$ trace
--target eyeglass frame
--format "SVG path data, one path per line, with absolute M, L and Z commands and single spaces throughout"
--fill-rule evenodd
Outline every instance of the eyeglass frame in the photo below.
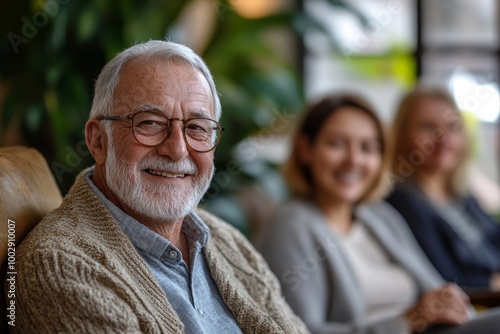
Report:
M 132 132 L 134 139 L 142 145 L 149 147 L 155 147 L 160 145 L 164 143 L 171 136 L 173 129 L 173 121 L 182 121 L 182 132 L 184 141 L 188 147 L 195 151 L 199 153 L 206 153 L 214 150 L 219 145 L 222 134 L 225 129 L 220 123 L 210 118 L 206 117 L 194 117 L 186 119 L 176 118 L 170 118 L 161 112 L 144 110 L 140 110 L 127 115 L 115 116 L 107 116 L 101 115 L 94 118 L 100 121 L 107 120 L 118 121 L 128 119 L 132 120 Z M 167 134 L 163 140 L 159 143 L 154 145 L 150 145 L 142 143 L 141 141 L 137 139 L 134 129 L 134 119 L 136 115 L 145 112 L 158 114 L 164 117 L 168 120 L 169 124 L 169 130 L 167 130 Z M 197 150 L 192 147 L 187 140 L 186 135 L 185 127 L 186 123 L 192 120 L 196 120 L 199 119 L 203 119 L 212 121 L 218 125 L 220 133 L 218 137 L 216 142 L 212 148 L 208 150 L 202 151 Z

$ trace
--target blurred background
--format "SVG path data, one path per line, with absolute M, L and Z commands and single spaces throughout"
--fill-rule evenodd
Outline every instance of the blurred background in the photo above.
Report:
M 273 206 L 288 195 L 278 168 L 288 155 L 289 138 L 304 106 L 329 92 L 352 90 L 365 96 L 378 110 L 382 119 L 389 124 L 402 93 L 419 81 L 442 85 L 448 88 L 464 115 L 473 140 L 473 154 L 471 158 L 473 189 L 487 211 L 497 215 L 500 211 L 500 95 L 499 91 L 500 57 L 500 7 L 496 0 L 203 0 L 177 1 L 145 0 L 84 1 L 67 0 L 19 0 L 0 3 L 2 37 L 0 44 L 0 146 L 23 145 L 35 147 L 45 156 L 63 194 L 67 193 L 77 173 L 94 163 L 85 145 L 83 130 L 91 105 L 93 84 L 104 64 L 119 52 L 137 42 L 165 38 L 188 45 L 204 58 L 213 74 L 220 94 L 223 108 L 222 122 L 226 129 L 216 153 L 216 174 L 201 206 L 219 215 L 251 237 L 260 227 Z

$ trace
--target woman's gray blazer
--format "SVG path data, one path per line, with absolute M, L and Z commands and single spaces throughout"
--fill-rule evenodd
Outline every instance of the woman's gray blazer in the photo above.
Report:
M 283 205 L 279 208 L 263 234 L 257 241 L 258 248 L 281 283 L 283 292 L 288 302 L 297 315 L 302 318 L 312 333 L 318 334 L 347 333 L 404 333 L 408 331 L 405 319 L 400 317 L 369 325 L 361 324 L 365 314 L 365 307 L 358 282 L 351 266 L 339 243 L 338 235 L 331 229 L 322 213 L 315 204 L 296 200 Z M 391 206 L 384 202 L 360 206 L 355 210 L 356 219 L 368 228 L 394 261 L 404 267 L 416 282 L 420 296 L 424 291 L 441 287 L 444 281 L 427 259 L 400 215 Z

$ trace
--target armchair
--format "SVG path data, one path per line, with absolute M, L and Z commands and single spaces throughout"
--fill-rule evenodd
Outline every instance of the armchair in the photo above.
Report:
M 7 272 L 15 272 L 15 248 L 13 244 L 17 247 L 23 239 L 47 213 L 60 205 L 62 197 L 54 178 L 44 158 L 36 149 L 20 146 L 0 148 L 0 278 L 3 287 Z M 6 299 L 2 288 L 0 302 L 0 333 L 8 333 L 8 324 Z M 8 276 L 15 277 L 15 273 Z

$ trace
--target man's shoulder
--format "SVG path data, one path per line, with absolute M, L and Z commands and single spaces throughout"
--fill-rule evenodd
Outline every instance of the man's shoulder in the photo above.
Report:
M 54 254 L 58 252 L 64 253 L 79 254 L 83 257 L 87 256 L 89 250 L 105 249 L 106 240 L 118 239 L 117 234 L 121 231 L 118 225 L 114 223 L 110 213 L 102 210 L 98 210 L 98 214 L 92 215 L 88 214 L 92 207 L 97 210 L 93 204 L 89 204 L 89 209 L 82 209 L 83 203 L 79 202 L 75 203 L 74 199 L 70 198 L 64 199 L 60 207 L 56 208 L 44 217 L 34 228 L 22 242 L 19 248 L 19 257 L 28 257 L 35 253 L 40 254 Z
M 20 252 L 28 256 L 32 252 L 37 251 L 39 252 L 45 250 L 52 252 L 60 250 L 62 251 L 74 247 L 74 243 L 82 237 L 81 228 L 78 219 L 64 214 L 64 210 L 59 207 L 45 216 L 21 243 Z

